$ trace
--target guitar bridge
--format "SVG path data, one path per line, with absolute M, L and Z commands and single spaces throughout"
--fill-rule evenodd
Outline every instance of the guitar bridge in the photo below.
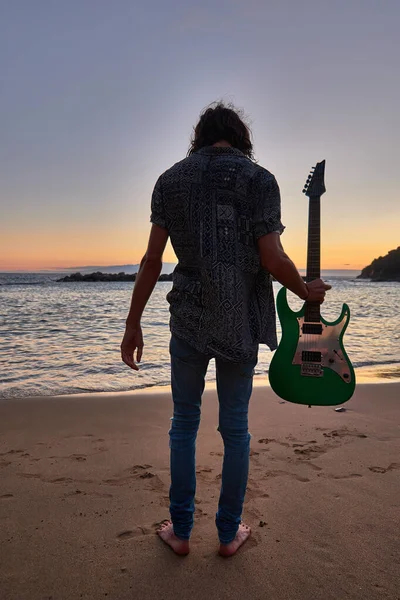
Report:
M 308 363 L 306 362 L 301 364 L 301 375 L 303 376 L 314 377 L 322 377 L 323 375 L 323 369 L 321 365 L 322 364 L 314 363 Z

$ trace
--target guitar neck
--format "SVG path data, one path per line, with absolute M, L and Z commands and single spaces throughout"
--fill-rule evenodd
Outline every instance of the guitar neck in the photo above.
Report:
M 306 272 L 307 281 L 311 281 L 320 278 L 320 196 L 316 197 L 311 197 L 309 201 L 309 211 L 308 234 L 307 261 L 307 274 Z
M 320 277 L 320 219 L 320 196 L 311 196 L 309 200 L 308 242 L 307 253 L 307 262 L 306 281 L 309 282 Z M 320 320 L 320 305 L 317 303 L 307 303 L 306 308 L 305 317 L 307 321 L 311 322 Z

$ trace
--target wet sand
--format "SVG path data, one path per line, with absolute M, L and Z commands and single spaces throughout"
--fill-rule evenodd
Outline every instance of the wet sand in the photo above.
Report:
M 332 407 L 310 408 L 280 402 L 269 387 L 256 387 L 251 401 L 250 424 L 252 443 L 250 474 L 243 519 L 252 527 L 253 535 L 235 557 L 226 560 L 217 555 L 218 544 L 214 521 L 219 491 L 223 441 L 216 429 L 218 409 L 215 389 L 205 391 L 197 454 L 197 491 L 196 520 L 189 557 L 178 557 L 154 534 L 158 523 L 168 517 L 169 458 L 168 437 L 172 401 L 168 392 L 97 394 L 0 400 L 0 600 L 156 599 L 218 600 L 239 597 L 255 600 L 289 600 L 400 599 L 400 547 L 398 531 L 400 508 L 400 383 L 360 384 L 343 413 L 336 412 Z

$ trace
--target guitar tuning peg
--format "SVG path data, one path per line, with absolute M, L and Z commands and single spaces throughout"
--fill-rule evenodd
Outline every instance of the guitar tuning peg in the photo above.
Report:
M 306 188 L 303 188 L 302 193 L 305 193 L 307 191 Z

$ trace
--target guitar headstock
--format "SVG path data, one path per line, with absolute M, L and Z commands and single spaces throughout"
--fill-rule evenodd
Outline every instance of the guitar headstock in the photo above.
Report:
M 325 167 L 325 160 L 324 160 L 316 164 L 316 166 L 312 168 L 302 191 L 309 197 L 321 196 L 326 191 L 324 179 Z

